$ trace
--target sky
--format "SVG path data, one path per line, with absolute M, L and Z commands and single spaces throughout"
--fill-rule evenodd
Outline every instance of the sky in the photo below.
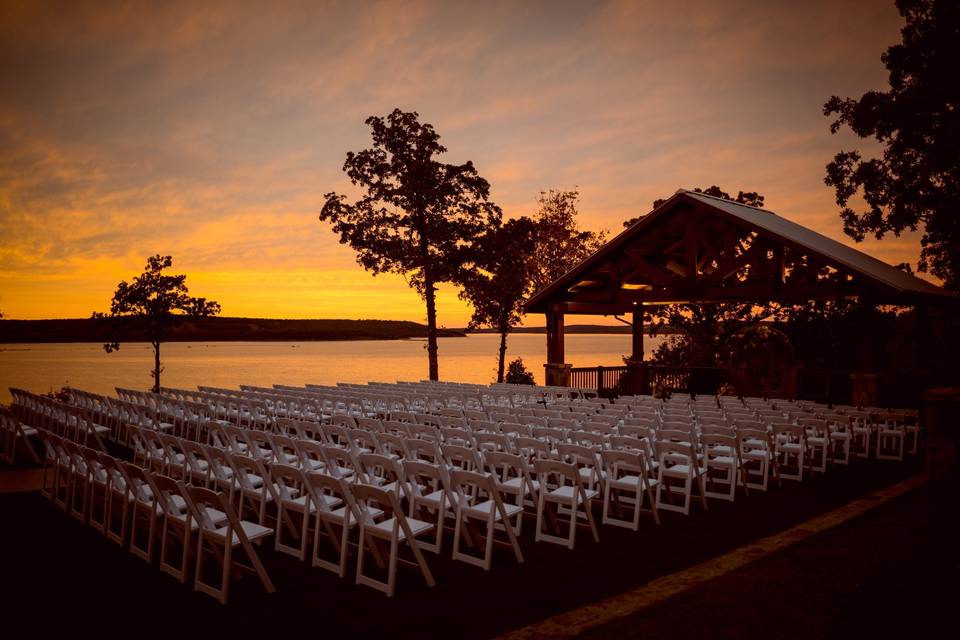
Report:
M 902 20 L 891 1 L 624 2 L 158 2 L 53 2 L 5 0 L 0 5 L 0 312 L 10 319 L 85 317 L 106 309 L 118 282 L 142 272 L 147 255 L 172 254 L 175 273 L 186 273 L 191 293 L 220 301 L 223 315 L 282 318 L 375 318 L 424 321 L 424 304 L 400 276 L 370 276 L 318 215 L 327 191 L 353 193 L 342 169 L 345 153 L 370 146 L 366 117 L 399 109 L 416 111 L 440 133 L 447 163 L 473 162 L 507 217 L 533 214 L 540 190 L 579 188 L 582 226 L 619 232 L 623 220 L 648 212 L 653 200 L 683 188 L 718 186 L 765 194 L 768 209 L 846 243 L 832 189 L 823 184 L 824 167 L 840 149 L 874 147 L 847 134 L 831 135 L 821 107 L 831 95 L 852 96 L 889 87 L 880 54 L 898 40 Z M 866 241 L 857 247 L 891 263 L 916 262 L 920 242 L 914 234 Z M 448 285 L 438 299 L 440 325 L 464 326 L 471 311 Z

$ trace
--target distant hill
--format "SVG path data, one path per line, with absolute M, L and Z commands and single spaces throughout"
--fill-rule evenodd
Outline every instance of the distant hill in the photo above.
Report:
M 418 323 L 403 321 L 319 319 L 300 320 L 213 317 L 187 322 L 171 331 L 167 341 L 176 342 L 262 341 L 313 341 L 398 339 L 427 338 L 427 326 Z M 95 321 L 88 319 L 38 320 L 14 320 L 2 319 L 0 323 L 0 343 L 102 342 L 107 338 Z M 145 334 L 132 322 L 127 322 L 123 330 L 123 340 L 129 342 L 146 341 Z M 458 330 L 440 329 L 441 337 L 463 337 L 464 333 Z
M 632 328 L 626 325 L 603 325 L 581 324 L 565 325 L 564 334 L 631 334 Z M 518 327 L 513 329 L 512 333 L 529 334 L 546 334 L 546 327 Z M 484 329 L 471 330 L 467 333 L 496 333 L 496 329 L 482 328 Z M 666 328 L 658 331 L 664 334 L 675 333 L 674 329 Z M 645 327 L 645 334 L 647 331 L 647 327 Z

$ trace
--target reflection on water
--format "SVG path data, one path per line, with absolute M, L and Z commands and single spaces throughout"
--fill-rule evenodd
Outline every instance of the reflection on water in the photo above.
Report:
M 163 386 L 193 388 L 200 384 L 229 387 L 245 384 L 260 385 L 384 381 L 419 380 L 427 377 L 426 342 L 419 340 L 386 341 L 307 342 L 293 343 L 261 342 L 165 343 L 161 348 Z M 57 344 L 0 345 L 0 402 L 10 402 L 8 387 L 15 386 L 42 393 L 68 384 L 98 393 L 112 393 L 115 387 L 150 388 L 153 351 L 148 343 L 124 343 L 119 351 L 107 355 L 99 344 Z M 440 379 L 481 383 L 495 380 L 498 337 L 490 333 L 460 338 L 439 338 Z M 630 335 L 570 335 L 566 337 L 566 361 L 576 366 L 619 365 L 630 348 Z M 546 344 L 545 335 L 522 334 L 509 337 L 507 361 L 520 356 L 542 384 Z M 644 337 L 647 356 L 661 340 Z

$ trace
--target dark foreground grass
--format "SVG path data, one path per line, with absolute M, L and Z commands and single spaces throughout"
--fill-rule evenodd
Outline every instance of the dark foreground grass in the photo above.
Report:
M 2 554 L 4 602 L 10 616 L 38 623 L 37 630 L 76 626 L 86 620 L 107 638 L 170 626 L 174 633 L 249 633 L 308 627 L 323 635 L 486 638 L 622 592 L 792 526 L 920 471 L 918 463 L 868 463 L 832 470 L 829 475 L 738 498 L 734 504 L 711 501 L 707 513 L 696 507 L 691 515 L 663 514 L 660 528 L 648 523 L 637 533 L 607 526 L 600 527 L 601 544 L 594 544 L 584 531 L 574 551 L 533 540 L 533 519 L 526 521 L 521 544 L 526 561 L 518 566 L 508 549 L 495 554 L 493 571 L 487 573 L 478 568 L 426 553 L 439 586 L 428 589 L 416 571 L 401 568 L 394 599 L 271 550 L 261 552 L 278 591 L 268 596 L 252 575 L 232 584 L 230 604 L 222 606 L 127 553 L 51 505 L 36 493 L 0 494 L 0 550 Z M 779 553 L 626 619 L 593 631 L 592 637 L 675 636 L 673 622 L 699 636 L 755 637 L 753 631 L 775 637 L 819 637 L 871 623 L 869 610 L 907 621 L 903 594 L 918 598 L 916 565 L 933 555 L 923 491 L 915 491 L 882 508 L 887 523 L 859 533 L 858 523 L 870 514 L 796 546 L 809 551 Z M 841 543 L 817 541 L 847 532 Z M 809 614 L 815 616 L 809 624 L 788 621 Z

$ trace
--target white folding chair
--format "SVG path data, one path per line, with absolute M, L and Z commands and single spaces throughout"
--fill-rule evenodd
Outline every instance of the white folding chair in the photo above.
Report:
M 740 472 L 741 462 L 736 438 L 732 436 L 719 434 L 702 434 L 700 438 L 701 449 L 703 456 L 702 466 L 705 495 L 710 498 L 735 501 L 737 484 L 742 482 Z
M 643 451 L 639 450 L 605 450 L 601 453 L 606 468 L 607 478 L 604 488 L 602 523 L 638 530 L 641 511 L 651 513 L 655 524 L 659 525 L 659 516 L 656 509 L 653 491 L 658 481 L 651 479 L 647 458 Z M 625 505 L 633 509 L 633 515 L 630 521 L 611 515 L 611 508 L 615 509 L 619 516 Z M 649 508 L 644 509 L 644 500 Z
M 533 462 L 539 486 L 535 540 L 565 545 L 570 549 L 574 549 L 578 519 L 582 515 L 587 522 L 595 542 L 600 542 L 592 512 L 591 501 L 598 495 L 596 491 L 586 489 L 578 469 L 574 464 L 537 458 Z M 543 527 L 544 519 L 549 519 L 555 531 L 560 532 L 558 516 L 562 506 L 569 511 L 568 533 L 566 538 L 546 533 Z M 554 506 L 553 510 L 549 509 L 550 504 Z
M 363 584 L 384 592 L 389 597 L 395 593 L 396 571 L 398 561 L 409 562 L 399 559 L 399 545 L 404 542 L 410 549 L 415 559 L 414 565 L 418 566 L 428 586 L 435 587 L 435 582 L 417 541 L 418 536 L 431 532 L 434 528 L 434 524 L 406 517 L 401 508 L 396 493 L 369 485 L 355 484 L 350 487 L 361 512 L 360 538 L 356 576 L 356 584 Z M 387 541 L 390 547 L 386 581 L 377 580 L 363 572 L 368 537 L 370 546 L 375 545 L 377 539 Z
M 659 454 L 656 493 L 656 506 L 658 510 L 673 511 L 688 515 L 694 487 L 698 490 L 700 501 L 703 508 L 708 510 L 703 480 L 700 470 L 698 457 L 693 443 L 667 441 L 657 441 L 656 447 Z M 671 499 L 679 492 L 682 497 L 682 505 L 674 504 Z
M 231 574 L 234 567 L 251 571 L 257 574 L 265 590 L 273 594 L 275 588 L 252 543 L 265 539 L 273 534 L 273 529 L 239 519 L 227 496 L 202 487 L 183 487 L 191 514 L 199 524 L 194 589 L 217 598 L 224 605 L 227 601 Z M 207 547 L 221 563 L 219 586 L 203 581 L 203 566 Z M 210 517 L 210 509 L 224 513 L 227 519 L 225 524 L 219 525 Z M 244 565 L 232 558 L 237 548 L 242 549 L 251 565 Z
M 493 545 L 497 541 L 495 535 L 498 522 L 502 525 L 501 529 L 506 533 L 507 539 L 505 543 L 511 547 L 518 563 L 523 563 L 523 556 L 512 525 L 512 518 L 522 513 L 523 507 L 503 502 L 493 476 L 482 473 L 454 469 L 450 471 L 451 483 L 457 494 L 456 521 L 452 558 L 490 570 L 492 561 Z M 482 558 L 462 552 L 460 547 L 461 533 L 465 526 L 470 530 L 470 546 L 474 546 L 474 541 L 483 541 L 484 545 Z M 473 522 L 482 521 L 486 526 L 486 533 L 482 536 Z
M 807 458 L 806 431 L 802 426 L 790 424 L 773 424 L 774 451 L 780 474 L 781 479 L 802 481 Z

